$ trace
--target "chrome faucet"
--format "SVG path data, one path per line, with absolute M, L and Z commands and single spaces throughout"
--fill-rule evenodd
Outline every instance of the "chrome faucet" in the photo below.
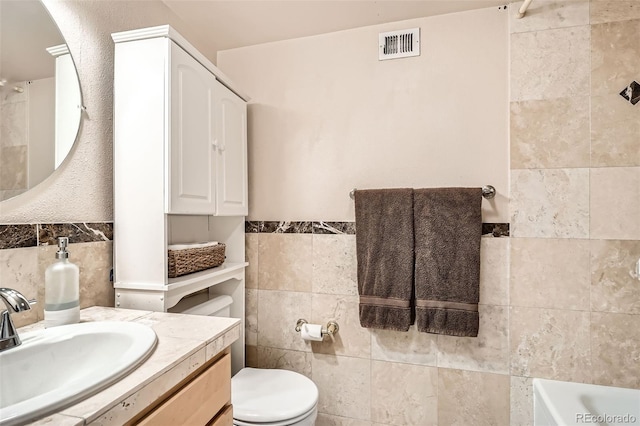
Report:
M 34 300 L 28 301 L 23 295 L 17 291 L 9 288 L 0 288 L 0 298 L 6 307 L 0 314 L 0 352 L 20 345 L 21 341 L 13 323 L 10 314 L 13 313 L 22 312 L 31 309 L 31 305 L 37 302 Z

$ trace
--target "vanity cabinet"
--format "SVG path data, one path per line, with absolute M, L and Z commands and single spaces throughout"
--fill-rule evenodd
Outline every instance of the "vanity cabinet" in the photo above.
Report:
M 112 34 L 115 43 L 114 80 L 114 280 L 116 307 L 167 312 L 183 298 L 197 292 L 206 291 L 212 296 L 224 294 L 232 296 L 231 317 L 244 319 L 244 270 L 246 266 L 244 250 L 244 217 L 247 213 L 247 96 L 225 75 L 169 25 Z M 167 278 L 167 246 L 194 242 L 217 241 L 226 244 L 226 260 L 221 266 L 175 278 Z M 233 372 L 244 366 L 244 341 L 242 337 L 232 345 Z
M 139 420 L 131 423 L 132 425 L 147 426 L 183 425 L 218 426 L 232 426 L 231 385 L 230 356 L 227 354 L 217 361 L 206 366 L 191 377 L 187 378 Z

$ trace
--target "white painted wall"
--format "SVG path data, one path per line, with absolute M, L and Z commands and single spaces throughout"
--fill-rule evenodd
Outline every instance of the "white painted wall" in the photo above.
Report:
M 52 173 L 54 169 L 55 96 L 55 79 L 51 77 L 32 81 L 28 86 L 28 187 L 31 188 L 40 183 Z
M 348 195 L 352 188 L 470 186 L 495 185 L 499 195 L 494 202 L 483 201 L 484 222 L 508 222 L 508 38 L 507 11 L 491 8 L 380 25 L 218 52 L 218 66 L 253 98 L 249 108 L 249 218 L 255 220 L 353 220 L 353 204 Z M 378 32 L 420 27 L 422 52 L 419 57 L 378 62 Z

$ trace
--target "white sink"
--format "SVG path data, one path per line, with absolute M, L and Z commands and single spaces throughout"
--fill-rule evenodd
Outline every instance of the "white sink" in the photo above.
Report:
M 640 425 L 640 390 L 540 379 L 533 379 L 534 401 L 534 422 L 535 426 L 574 425 L 594 424 L 599 425 Z
M 154 331 L 146 325 L 130 322 L 89 322 L 56 327 L 20 335 L 23 345 L 0 352 L 0 425 L 12 425 L 32 420 L 62 409 L 94 394 L 118 380 L 142 363 L 151 353 L 155 347 L 157 338 Z

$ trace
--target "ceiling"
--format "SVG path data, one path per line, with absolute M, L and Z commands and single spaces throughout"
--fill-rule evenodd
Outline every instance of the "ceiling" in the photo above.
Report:
M 64 43 L 64 39 L 49 14 L 39 0 L 0 0 L 0 78 L 13 82 L 51 77 L 54 75 L 55 60 L 45 49 Z
M 217 51 L 245 46 L 320 34 L 360 27 L 429 16 L 502 5 L 507 4 L 506 0 L 385 0 L 381 1 L 361 0 L 344 0 L 340 1 L 326 0 L 161 0 L 199 34 L 206 35 L 209 42 L 214 43 Z

